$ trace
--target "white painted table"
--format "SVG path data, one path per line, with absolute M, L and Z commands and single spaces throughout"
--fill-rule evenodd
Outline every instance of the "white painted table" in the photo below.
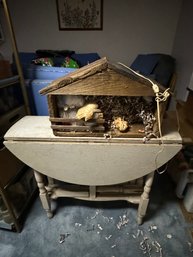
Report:
M 81 199 L 98 200 L 115 200 L 122 199 L 139 204 L 138 213 L 138 223 L 142 224 L 142 218 L 145 216 L 149 200 L 149 194 L 153 180 L 154 171 L 170 160 L 182 148 L 182 140 L 178 132 L 171 125 L 168 119 L 164 120 L 163 133 L 163 140 L 164 144 L 160 144 L 160 139 L 152 139 L 144 144 L 141 138 L 112 138 L 108 139 L 99 137 L 80 138 L 74 137 L 58 137 L 54 136 L 50 127 L 49 117 L 45 116 L 26 116 L 11 127 L 4 137 L 5 139 L 4 144 L 12 153 L 29 166 L 33 168 L 40 192 L 40 196 L 44 208 L 47 212 L 48 217 L 52 217 L 52 212 L 50 206 L 50 198 L 56 198 L 62 196 L 73 197 Z M 143 193 L 137 196 L 135 195 L 130 196 L 128 187 L 125 189 L 118 189 L 115 185 L 138 179 L 145 176 L 146 179 Z M 55 184 L 53 179 L 73 184 L 62 190 Z M 105 194 L 110 188 L 114 191 L 114 195 Z M 45 176 L 48 182 L 45 183 Z

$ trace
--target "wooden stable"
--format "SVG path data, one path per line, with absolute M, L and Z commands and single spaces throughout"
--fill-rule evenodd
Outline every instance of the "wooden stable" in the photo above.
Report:
M 41 90 L 40 89 L 40 94 L 47 95 L 51 125 L 54 135 L 59 136 L 68 136 L 85 137 L 94 136 L 127 137 L 143 137 L 151 134 L 158 136 L 157 112 L 155 100 L 155 95 L 150 82 L 133 74 L 122 66 L 109 63 L 106 58 L 102 58 L 71 73 L 54 81 L 49 85 Z M 96 104 L 92 118 L 88 120 L 84 119 L 77 119 L 77 115 L 78 109 L 85 106 L 85 101 L 88 105 L 89 103 Z M 111 129 L 114 116 L 119 116 L 118 119 L 123 120 L 128 123 L 128 129 L 121 131 L 117 129 Z M 161 120 L 166 106 L 166 102 L 160 103 Z M 66 115 L 65 108 L 73 110 L 74 115 Z M 144 103 L 148 103 L 147 98 L 151 100 L 151 112 Z M 153 117 L 149 124 L 148 123 L 145 111 Z M 144 107 L 145 118 L 139 118 Z M 102 111 L 104 101 L 108 101 L 111 103 L 105 102 L 105 111 Z M 165 88 L 158 84 L 161 93 Z M 120 116 L 120 110 L 123 109 L 123 112 Z M 110 115 L 110 119 L 107 119 L 107 114 Z M 72 101 L 71 107 L 68 101 Z M 107 124 L 111 123 L 110 128 Z M 114 115 L 111 111 L 116 113 Z M 63 112 L 61 113 L 61 108 Z M 104 114 L 106 110 L 106 115 Z

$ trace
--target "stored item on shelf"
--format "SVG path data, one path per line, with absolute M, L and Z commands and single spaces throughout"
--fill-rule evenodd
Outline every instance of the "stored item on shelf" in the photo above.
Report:
M 0 60 L 0 79 L 4 79 L 12 76 L 11 66 L 9 62 L 10 61 L 4 60 Z

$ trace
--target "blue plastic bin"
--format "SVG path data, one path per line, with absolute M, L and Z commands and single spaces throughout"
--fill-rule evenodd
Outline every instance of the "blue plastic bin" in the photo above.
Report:
M 48 116 L 49 114 L 48 109 L 47 96 L 45 95 L 40 95 L 39 90 L 40 90 L 45 87 L 49 85 L 53 80 L 44 80 L 36 79 L 31 82 L 32 87 L 31 87 L 36 111 L 36 114 L 39 116 Z
M 60 77 L 62 77 L 70 73 L 75 70 L 77 70 L 75 68 L 71 68 L 53 67 L 46 67 L 34 65 L 32 65 L 30 70 L 29 68 L 28 70 L 31 74 L 31 78 L 36 78 L 31 81 L 31 86 L 32 96 L 34 100 L 35 110 L 36 108 L 36 114 L 39 116 L 47 116 L 49 115 L 48 108 L 47 97 L 45 96 L 41 96 L 38 91 L 47 86 L 54 80 Z
M 27 78 L 31 79 L 52 80 L 53 80 L 66 75 L 76 70 L 75 68 L 68 68 L 58 67 L 40 66 L 31 64 L 27 69 Z

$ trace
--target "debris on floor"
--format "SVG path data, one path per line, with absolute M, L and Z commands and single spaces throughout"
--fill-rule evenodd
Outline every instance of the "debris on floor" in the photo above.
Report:
M 103 229 L 99 223 L 98 225 L 97 225 L 100 230 L 104 230 Z
M 105 239 L 108 240 L 113 236 L 111 235 L 107 236 L 105 236 Z
M 62 234 L 60 234 L 59 244 L 60 242 L 60 244 L 64 243 L 66 238 L 71 235 L 71 234 L 67 232 L 68 233 Z
M 164 257 L 164 250 L 166 242 L 169 242 L 169 240 L 175 240 L 174 234 L 169 231 L 164 234 L 160 230 L 158 225 L 156 224 L 145 225 L 141 227 L 132 227 L 132 230 L 128 225 L 129 221 L 129 217 L 128 213 L 124 213 L 115 217 L 109 216 L 104 214 L 104 211 L 97 209 L 94 214 L 89 217 L 87 216 L 85 221 L 81 220 L 81 222 L 74 223 L 76 228 L 82 233 L 88 233 L 86 232 L 95 233 L 98 235 L 98 240 L 109 241 L 109 248 L 116 253 L 119 248 L 124 240 L 130 240 L 132 239 L 135 246 L 144 256 L 151 257 Z M 66 233 L 59 236 L 61 245 L 70 234 Z M 189 252 L 193 253 L 193 244 L 186 241 Z M 121 236 L 117 238 L 117 233 Z M 164 247 L 161 246 L 163 242 Z M 116 237 L 114 235 L 115 232 Z
M 100 210 L 96 210 L 95 215 L 90 218 L 91 220 L 96 218 L 99 214 L 101 211 Z
M 169 240 L 170 238 L 171 240 L 172 236 L 171 234 L 167 234 L 166 236 Z
M 75 223 L 75 226 L 78 227 L 82 226 L 82 224 L 80 223 Z
M 189 247 L 189 251 L 192 252 L 193 252 L 193 246 L 191 242 L 187 242 Z
M 117 228 L 120 229 L 121 229 L 121 227 L 126 225 L 129 221 L 129 220 L 126 215 L 125 213 L 123 216 L 119 216 L 120 220 L 117 224 Z
M 148 231 L 152 232 L 153 234 L 156 229 L 157 231 L 157 226 L 156 225 L 153 225 L 149 226 L 149 227 Z

